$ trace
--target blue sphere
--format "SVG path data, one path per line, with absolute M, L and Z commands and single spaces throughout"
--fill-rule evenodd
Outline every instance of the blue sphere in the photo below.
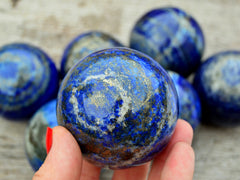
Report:
M 91 32 L 84 33 L 78 36 L 72 40 L 66 48 L 63 55 L 61 63 L 61 74 L 63 78 L 66 74 L 73 66 L 75 64 L 81 59 L 90 54 L 96 51 L 101 50 L 106 48 L 110 48 L 123 46 L 122 44 L 115 39 L 110 35 L 103 32 L 95 31 L 89 31 Z
M 196 74 L 194 81 L 194 85 L 201 99 L 202 103 L 203 114 L 203 118 L 202 118 L 205 123 L 216 125 L 225 126 L 231 126 L 240 125 L 240 51 L 225 51 L 214 55 L 207 59 L 199 69 Z
M 196 91 L 193 87 L 185 78 L 178 74 L 174 72 L 170 71 L 168 71 L 168 73 L 172 79 L 177 91 L 178 96 L 179 100 L 179 118 L 183 119 L 190 123 L 190 124 L 194 130 L 197 128 L 200 122 L 201 118 L 201 105 L 199 97 Z
M 169 141 L 174 130 L 178 116 L 178 101 L 176 91 L 171 79 L 166 72 L 158 63 L 147 56 L 137 51 L 126 48 L 112 48 L 92 53 L 80 61 L 68 72 L 63 81 L 58 95 L 57 116 L 59 125 L 65 126 L 75 137 L 79 144 L 85 158 L 96 165 L 113 169 L 124 168 L 141 164 L 153 159 L 166 145 Z
M 130 40 L 130 47 L 145 53 L 150 56 L 162 65 L 166 69 L 174 71 L 185 77 L 186 77 L 196 70 L 201 63 L 201 58 L 203 54 L 204 48 L 204 38 L 203 33 L 199 25 L 194 18 L 182 10 L 175 8 L 170 7 L 166 8 L 162 8 L 151 10 L 138 20 L 133 29 L 131 33 Z
M 58 73 L 54 64 L 50 58 L 42 51 L 36 47 L 26 44 L 15 43 L 4 46 L 0 48 L 0 114 L 1 114 L 9 118 L 24 118 L 29 117 L 44 104 L 50 100 L 56 97 L 58 91 L 59 83 L 58 77 Z
M 56 99 L 54 99 L 43 106 L 36 112 L 30 120 L 30 121 L 25 133 L 25 149 L 26 155 L 32 168 L 36 171 L 40 168 L 44 161 L 47 155 L 46 150 L 45 140 L 46 138 L 46 133 L 47 127 L 53 128 L 54 127 L 58 125 L 57 123 L 56 108 Z

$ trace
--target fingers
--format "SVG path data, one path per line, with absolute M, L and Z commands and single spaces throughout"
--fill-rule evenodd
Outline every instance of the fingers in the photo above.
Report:
M 33 180 L 64 180 L 68 179 L 75 180 L 84 180 L 99 179 L 100 173 L 100 168 L 93 165 L 82 159 L 81 151 L 78 144 L 72 135 L 65 128 L 61 127 L 55 127 L 53 130 L 53 142 L 52 147 L 44 163 L 37 173 L 34 175 Z M 193 135 L 193 131 L 190 125 L 186 122 L 182 120 L 178 120 L 176 128 L 171 140 L 168 145 L 165 149 L 153 162 L 152 168 L 149 174 L 149 179 L 152 180 L 159 179 L 161 176 L 163 180 L 168 179 L 175 180 L 175 178 L 187 180 L 189 178 L 191 179 L 193 175 L 194 165 L 194 153 L 191 144 Z M 140 166 L 122 170 L 116 170 L 113 175 L 113 180 L 124 179 L 131 179 L 146 180 L 150 167 L 150 163 Z M 81 167 L 83 171 L 81 175 Z
M 148 163 L 143 165 L 135 167 L 134 167 L 127 169 L 119 170 L 115 170 L 113 176 L 112 180 L 134 180 L 132 179 L 141 180 L 145 180 L 148 174 L 149 169 L 150 165 L 150 163 Z
M 168 162 L 168 157 L 170 157 L 172 150 L 176 149 L 175 148 L 175 145 L 181 142 L 187 144 L 191 149 L 191 145 L 193 136 L 193 132 L 192 128 L 189 123 L 183 120 L 178 120 L 174 133 L 168 145 L 165 149 L 153 162 L 151 170 L 149 174 L 149 179 L 152 180 L 158 179 L 159 180 L 162 175 L 163 177 L 162 171 L 164 167 L 165 169 L 165 174 L 163 175 L 167 174 L 167 170 L 169 170 L 165 168 L 167 162 L 170 163 L 172 162 L 171 158 Z M 145 180 L 147 176 L 149 168 L 149 162 L 148 164 L 141 166 L 123 170 L 119 170 L 115 171 L 113 176 L 113 180 L 127 179 L 131 180 L 132 179 L 143 179 Z M 190 165 L 192 161 L 191 160 L 193 159 L 193 165 L 194 163 L 194 157 L 189 160 L 190 161 L 189 165 Z M 176 168 L 179 164 L 175 164 Z M 174 156 L 178 156 L 178 154 L 177 154 Z
M 101 169 L 100 167 L 96 167 L 96 166 L 90 163 L 85 160 L 83 160 L 83 164 L 81 177 L 80 180 L 99 180 L 100 173 Z
M 154 159 L 151 170 L 149 175 L 149 179 L 152 180 L 159 179 L 162 173 L 162 170 L 165 165 L 166 160 L 174 145 L 179 142 L 184 142 L 190 146 L 191 146 L 192 141 L 193 137 L 193 130 L 189 123 L 185 122 L 187 121 L 181 120 L 179 119 L 176 126 L 174 133 L 169 143 L 165 149 Z
M 68 179 L 75 180 L 79 180 L 80 178 L 81 171 L 82 165 L 82 156 L 81 151 L 78 144 L 74 138 L 69 131 L 62 127 L 58 126 L 58 127 L 53 128 L 52 145 L 51 149 L 44 163 L 40 169 L 36 172 L 33 178 L 33 180 L 64 180 Z
M 165 180 L 191 180 L 193 179 L 194 167 L 194 163 L 195 159 L 194 152 L 191 146 L 188 144 L 184 142 L 178 142 L 173 146 L 172 150 L 169 155 L 169 156 L 166 161 L 164 168 L 162 170 L 161 178 L 158 179 Z

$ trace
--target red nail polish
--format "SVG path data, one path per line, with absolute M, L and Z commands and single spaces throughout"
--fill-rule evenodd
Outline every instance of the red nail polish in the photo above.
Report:
M 52 144 L 52 129 L 48 127 L 47 126 L 46 137 L 46 148 L 47 154 L 48 154 L 51 148 Z

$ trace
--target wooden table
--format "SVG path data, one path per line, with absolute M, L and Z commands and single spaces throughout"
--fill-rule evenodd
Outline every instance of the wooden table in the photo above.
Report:
M 205 58 L 212 54 L 223 50 L 232 49 L 240 50 L 240 0 L 203 0 L 199 1 L 189 0 L 184 0 L 180 1 L 174 0 L 161 1 L 157 0 L 150 0 L 146 1 L 140 0 L 90 0 L 86 1 L 82 0 L 70 0 L 66 1 L 62 0 L 40 0 L 36 1 L 28 0 L 0 0 L 0 46 L 9 43 L 17 41 L 31 43 L 44 49 L 54 60 L 58 68 L 63 50 L 70 40 L 80 33 L 90 30 L 100 30 L 109 33 L 126 45 L 128 45 L 130 31 L 137 19 L 147 11 L 156 7 L 169 6 L 176 6 L 185 10 L 195 17 L 201 25 L 205 35 L 207 45 L 204 56 Z M 194 179 L 199 180 L 240 180 L 240 127 L 231 129 L 201 126 L 195 136 L 195 140 L 193 145 L 196 153 L 196 165 Z M 27 121 L 21 122 L 15 122 L 0 118 L 0 180 L 24 180 L 31 179 L 33 172 L 26 159 L 24 151 L 24 132 L 27 125 Z

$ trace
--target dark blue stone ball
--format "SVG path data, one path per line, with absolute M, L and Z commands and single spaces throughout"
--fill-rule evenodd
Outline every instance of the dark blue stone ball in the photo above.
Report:
M 226 51 L 214 55 L 206 60 L 197 72 L 194 81 L 194 85 L 200 97 L 202 102 L 203 118 L 202 118 L 205 123 L 223 126 L 231 126 L 240 125 L 240 51 Z
M 13 44 L 6 45 L 0 48 L 0 113 L 5 116 L 9 118 L 24 118 L 29 117 L 44 104 L 50 100 L 56 97 L 58 90 L 59 84 L 58 73 L 54 64 L 52 61 L 43 51 L 36 47 L 26 44 L 15 43 Z
M 79 144 L 85 158 L 96 165 L 113 169 L 124 168 L 141 164 L 153 159 L 166 145 L 169 141 L 175 127 L 178 116 L 178 100 L 175 88 L 171 79 L 166 72 L 158 63 L 147 56 L 137 51 L 126 48 L 112 48 L 92 53 L 77 63 L 67 74 L 62 83 L 58 96 L 57 115 L 59 125 L 65 126 L 75 137 Z
M 107 48 L 119 47 L 123 47 L 123 45 L 110 35 L 103 32 L 95 31 L 89 31 L 91 32 L 84 33 L 78 36 L 72 40 L 66 48 L 63 55 L 61 63 L 61 74 L 63 78 L 74 64 L 75 64 L 81 59 L 90 54 L 96 51 L 101 50 Z
M 133 29 L 131 33 L 130 40 L 130 47 L 145 53 L 150 56 L 162 65 L 166 69 L 168 69 L 177 72 L 183 76 L 186 77 L 196 70 L 201 63 L 201 58 L 203 54 L 204 48 L 204 38 L 203 33 L 199 25 L 194 18 L 182 10 L 175 8 L 169 7 L 165 8 L 155 9 L 149 12 L 139 19 Z
M 185 78 L 178 74 L 172 71 L 168 71 L 168 73 L 172 79 L 177 91 L 178 96 L 179 100 L 179 118 L 183 119 L 190 123 L 193 129 L 195 130 L 198 126 L 200 122 L 201 118 L 201 105 L 199 97 L 196 91 L 193 87 Z
M 54 99 L 43 106 L 38 110 L 30 120 L 30 121 L 25 133 L 25 147 L 26 155 L 32 168 L 36 171 L 40 168 L 44 161 L 47 155 L 46 152 L 45 139 L 47 127 L 53 128 L 54 127 L 58 125 L 57 123 L 56 108 L 56 99 Z

